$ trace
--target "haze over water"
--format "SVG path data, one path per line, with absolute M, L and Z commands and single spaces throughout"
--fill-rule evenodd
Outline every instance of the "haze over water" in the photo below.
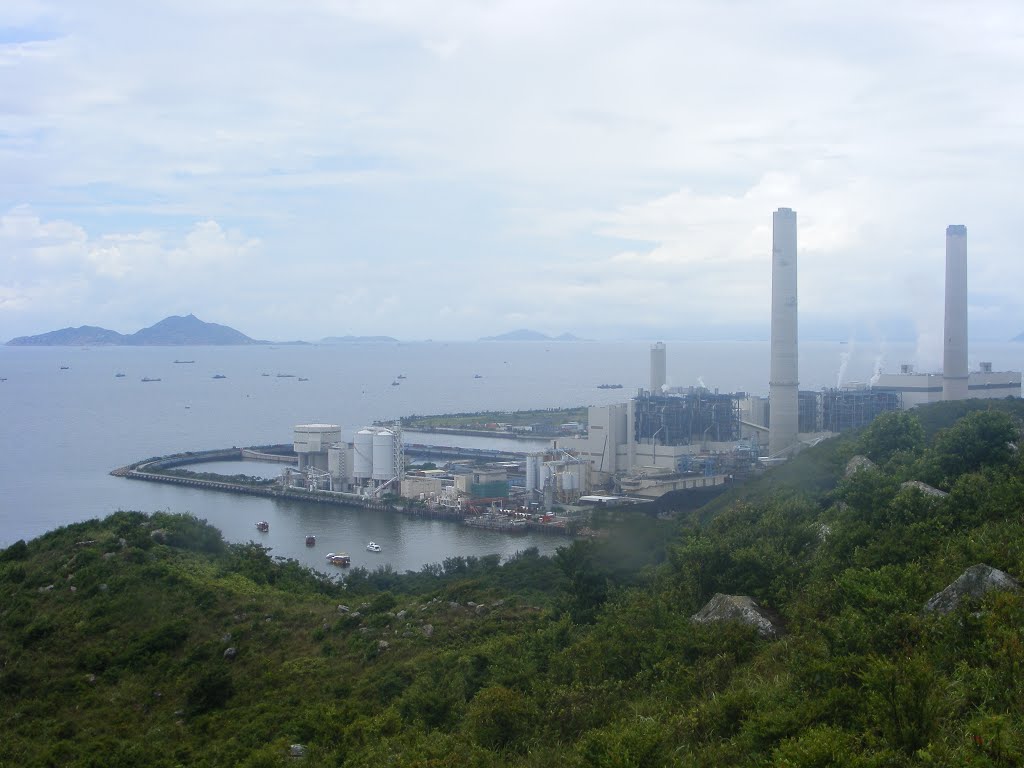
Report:
M 377 419 L 393 419 L 403 415 L 576 406 L 620 402 L 648 382 L 649 343 L 439 343 L 275 347 L 59 348 L 0 347 L 0 456 L 0 548 L 65 524 L 128 509 L 191 512 L 219 527 L 229 541 L 260 540 L 278 554 L 323 569 L 323 556 L 329 550 L 349 550 L 356 565 L 412 569 L 456 555 L 510 554 L 529 545 L 548 552 L 567 541 L 559 537 L 509 537 L 445 522 L 412 520 L 398 515 L 229 495 L 110 477 L 109 470 L 146 457 L 190 450 L 289 442 L 295 423 L 333 422 L 350 431 Z M 768 342 L 669 343 L 668 384 L 767 394 Z M 800 345 L 800 377 L 803 390 L 869 380 L 880 360 L 885 371 L 896 371 L 902 362 L 915 362 L 913 345 L 870 346 L 821 342 Z M 972 344 L 971 366 L 990 359 L 996 370 L 1022 369 L 1024 344 Z M 271 522 L 271 532 L 260 538 L 252 524 L 261 518 Z M 301 541 L 306 532 L 318 535 L 318 547 L 307 551 Z M 381 555 L 371 555 L 363 549 L 370 539 L 384 545 Z M 251 464 L 251 475 L 278 471 L 269 465 Z M 598 390 L 600 383 L 623 383 L 622 390 Z M 397 374 L 405 374 L 400 386 L 391 386 Z M 471 438 L 456 438 L 463 445 L 475 444 Z M 162 379 L 143 384 L 142 377 Z

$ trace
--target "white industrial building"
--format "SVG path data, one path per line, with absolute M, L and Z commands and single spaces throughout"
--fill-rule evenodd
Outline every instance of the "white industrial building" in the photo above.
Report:
M 902 399 L 902 408 L 907 409 L 929 403 L 939 402 L 945 399 L 947 377 L 942 373 L 919 373 L 914 371 L 912 365 L 902 365 L 900 373 L 879 374 L 871 385 L 872 389 L 899 394 Z M 993 371 L 991 363 L 984 362 L 979 365 L 979 370 L 969 372 L 966 378 L 967 392 L 966 399 L 998 399 L 1008 397 L 1022 397 L 1022 376 L 1020 372 L 1008 371 L 1003 372 Z
M 293 448 L 298 457 L 298 471 L 305 471 L 308 467 L 323 471 L 328 471 L 328 450 L 331 445 L 341 440 L 341 430 L 338 425 L 316 423 L 296 425 L 293 432 Z
M 378 494 L 393 486 L 396 493 L 404 468 L 404 454 L 400 430 L 376 426 L 363 428 L 356 431 L 352 441 L 343 441 L 341 427 L 330 424 L 295 425 L 293 445 L 298 457 L 298 470 L 305 477 L 307 486 L 320 488 L 326 482 L 331 490 Z

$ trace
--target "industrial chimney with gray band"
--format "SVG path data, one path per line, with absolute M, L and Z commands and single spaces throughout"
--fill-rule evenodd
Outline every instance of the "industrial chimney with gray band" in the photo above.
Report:
M 796 213 L 790 208 L 779 208 L 773 215 L 772 290 L 769 443 L 769 456 L 785 456 L 796 444 L 798 439 L 798 318 L 797 295 L 797 226 Z
M 966 227 L 962 225 L 949 225 L 946 231 L 946 257 L 943 379 L 943 400 L 962 400 L 968 398 L 968 341 L 967 280 Z

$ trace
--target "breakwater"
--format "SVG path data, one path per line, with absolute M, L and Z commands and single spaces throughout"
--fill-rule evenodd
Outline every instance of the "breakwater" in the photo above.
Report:
M 479 524 L 477 515 L 445 507 L 432 507 L 417 503 L 396 504 L 391 501 L 344 492 L 286 487 L 276 484 L 256 484 L 170 474 L 166 471 L 184 468 L 189 465 L 220 461 L 237 461 L 265 451 L 283 448 L 285 446 L 261 446 L 257 448 L 234 448 L 192 452 L 149 458 L 111 471 L 110 475 L 141 481 L 161 483 L 235 494 L 346 507 L 354 507 L 382 511 L 389 511 L 420 518 L 445 520 L 508 532 L 527 532 L 566 536 L 573 534 L 564 524 L 524 521 L 513 527 Z

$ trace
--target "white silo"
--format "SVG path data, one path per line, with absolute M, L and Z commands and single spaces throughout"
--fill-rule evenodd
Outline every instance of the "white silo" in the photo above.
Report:
M 364 428 L 355 433 L 353 447 L 353 476 L 355 480 L 369 480 L 372 474 L 373 456 L 374 430 Z
M 393 432 L 387 429 L 381 429 L 372 435 L 372 479 L 378 481 L 385 481 L 390 480 L 396 476 L 394 457 L 395 445 L 395 436 Z
M 561 474 L 562 490 L 569 492 L 577 491 L 579 488 L 579 477 L 572 471 L 568 469 Z
M 525 487 L 526 492 L 534 491 L 537 487 L 537 471 L 538 457 L 531 455 L 526 456 L 525 471 L 526 474 Z

